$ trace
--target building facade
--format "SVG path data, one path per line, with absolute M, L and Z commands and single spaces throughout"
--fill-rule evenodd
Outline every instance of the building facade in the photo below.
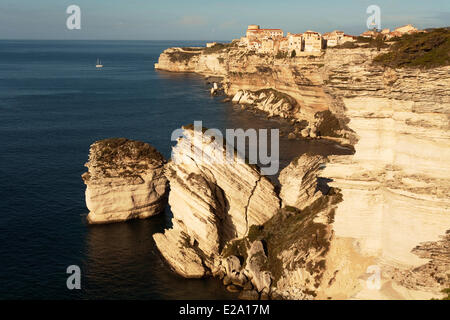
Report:
M 333 47 L 341 44 L 344 43 L 344 35 L 345 35 L 343 31 L 336 30 L 334 31 L 323 34 L 323 38 L 325 42 L 326 40 L 326 47 Z
M 300 34 L 294 34 L 288 33 L 287 37 L 288 41 L 288 51 L 290 52 L 295 51 L 297 54 L 303 50 L 303 34 L 299 33 Z
M 246 36 L 241 38 L 238 44 L 238 46 L 262 53 L 276 54 L 280 51 L 291 54 L 294 50 L 298 56 L 301 52 L 319 53 L 328 43 L 328 47 L 331 47 L 342 44 L 349 41 L 356 41 L 356 37 L 346 34 L 342 31 L 337 30 L 324 34 L 323 36 L 317 32 L 309 30 L 304 33 L 290 33 L 289 31 L 285 37 L 282 29 L 263 29 L 258 25 L 249 25 L 246 32 Z
M 322 37 L 320 33 L 308 30 L 304 33 L 303 34 L 303 48 L 305 52 L 316 52 L 321 51 L 322 47 Z
M 250 40 L 261 40 L 270 38 L 275 40 L 276 39 L 282 38 L 284 34 L 282 29 L 261 29 L 259 25 L 249 25 L 246 33 L 246 37 Z
M 418 32 L 418 29 L 413 26 L 414 25 L 409 24 L 407 25 L 406 25 L 399 27 L 393 30 L 395 31 L 393 32 L 397 32 L 401 34 L 409 34 L 413 33 Z

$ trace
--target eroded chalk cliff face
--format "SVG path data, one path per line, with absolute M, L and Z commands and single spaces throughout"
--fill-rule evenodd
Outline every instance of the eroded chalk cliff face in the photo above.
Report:
M 321 164 L 326 160 L 319 156 L 302 155 L 281 172 L 280 177 L 282 188 L 280 195 L 283 207 L 278 213 L 261 226 L 252 226 L 246 238 L 235 240 L 224 249 L 224 255 L 242 257 L 246 263 L 242 266 L 243 274 L 248 274 L 250 279 L 266 276 L 271 281 L 265 281 L 266 285 L 259 288 L 255 286 L 256 290 L 261 293 L 261 298 L 267 293 L 273 299 L 281 298 L 286 299 L 304 299 L 325 298 L 319 294 L 323 283 L 328 283 L 331 279 L 327 273 L 326 259 L 329 252 L 333 237 L 332 223 L 336 206 L 342 199 L 338 189 L 330 189 L 323 193 L 318 189 L 317 178 L 322 168 Z M 254 253 L 255 243 L 263 243 L 264 251 L 258 254 Z
M 308 137 L 315 138 L 319 136 L 335 139 L 343 143 L 349 144 L 348 138 L 345 133 L 339 130 L 346 125 L 339 117 L 339 113 L 332 112 L 333 108 L 332 98 L 327 93 L 323 85 L 324 81 L 321 71 L 324 65 L 324 53 L 293 58 L 278 58 L 272 55 L 263 55 L 233 47 L 213 52 L 202 50 L 193 50 L 187 51 L 180 48 L 171 48 L 166 50 L 161 54 L 158 62 L 155 66 L 155 69 L 178 72 L 194 72 L 208 76 L 221 77 L 224 92 L 232 98 L 233 103 L 237 103 L 246 108 L 256 108 L 266 113 L 270 116 L 277 116 L 294 121 L 295 127 L 292 133 L 300 137 Z
M 329 100 L 322 87 L 322 76 L 316 71 L 323 66 L 323 55 L 315 55 L 292 58 L 277 58 L 272 55 L 263 55 L 233 47 L 213 52 L 207 50 L 191 50 L 187 51 L 181 48 L 171 48 L 164 51 L 160 56 L 155 69 L 179 72 L 194 72 L 209 76 L 224 77 L 223 84 L 226 94 L 233 96 L 238 92 L 243 90 L 254 91 L 265 89 L 272 89 L 290 96 L 296 102 L 291 113 L 292 118 L 312 117 L 316 112 L 328 110 Z
M 280 173 L 282 208 L 277 214 L 266 216 L 266 221 L 248 228 L 248 232 L 234 234 L 236 239 L 225 244 L 221 253 L 222 261 L 232 262 L 233 268 L 225 268 L 226 263 L 221 263 L 214 273 L 223 277 L 226 284 L 242 284 L 241 274 L 251 280 L 252 286 L 244 290 L 249 298 L 263 294 L 294 299 L 362 298 L 401 299 L 440 297 L 440 290 L 450 286 L 449 263 L 450 200 L 448 196 L 450 176 L 450 66 L 426 70 L 385 68 L 371 63 L 379 52 L 375 49 L 359 48 L 355 49 L 330 49 L 320 56 L 283 59 L 240 52 L 234 49 L 208 54 L 196 53 L 195 58 L 184 56 L 183 67 L 166 52 L 161 55 L 157 68 L 174 71 L 191 71 L 209 75 L 222 76 L 224 90 L 238 103 L 298 122 L 307 121 L 308 126 L 301 136 L 326 136 L 354 146 L 355 154 L 346 156 L 332 156 L 327 159 L 302 156 Z M 323 178 L 331 189 L 319 190 L 317 178 Z M 220 240 L 215 245 L 220 248 Z
M 353 296 L 364 298 L 412 298 L 429 297 L 450 284 L 449 279 L 432 282 L 433 272 L 427 274 L 421 273 L 421 281 L 404 286 L 407 281 L 397 272 L 401 270 L 412 277 L 427 263 L 426 255 L 419 255 L 413 249 L 427 242 L 440 241 L 450 227 L 450 200 L 448 196 L 450 176 L 450 92 L 450 67 L 445 67 L 428 70 L 386 69 L 372 65 L 370 53 L 347 50 L 336 50 L 325 57 L 326 91 L 343 106 L 345 116 L 350 119 L 348 126 L 356 133 L 355 154 L 351 156 L 333 156 L 321 175 L 333 180 L 330 185 L 340 189 L 343 199 L 336 211 L 333 227 L 337 241 L 351 243 L 352 249 L 357 248 L 358 259 L 363 259 L 381 270 L 381 290 L 368 290 L 363 281 L 356 281 L 366 273 L 363 267 L 352 275 L 355 285 Z M 329 259 L 329 268 L 339 264 L 338 260 Z M 441 257 L 449 263 L 449 254 Z
M 135 218 L 145 218 L 160 213 L 164 208 L 167 202 L 167 191 L 168 183 L 163 171 L 165 162 L 163 157 L 156 149 L 145 143 L 121 138 L 96 141 L 90 148 L 89 160 L 85 165 L 89 171 L 81 175 L 86 185 L 86 204 L 90 212 L 87 218 L 90 223 L 107 223 L 123 221 Z
M 162 234 L 153 235 L 156 243 L 162 254 L 178 273 L 186 277 L 201 277 L 208 272 L 214 271 L 220 263 L 220 254 L 225 244 L 232 239 L 244 237 L 248 232 L 249 226 L 262 224 L 274 215 L 279 208 L 280 202 L 270 181 L 261 175 L 258 168 L 243 161 L 238 160 L 238 155 L 234 154 L 233 161 L 226 161 L 225 147 L 222 142 L 211 138 L 207 133 L 197 132 L 191 128 L 185 127 L 183 133 L 172 153 L 172 158 L 166 168 L 166 175 L 170 182 L 170 190 L 169 202 L 173 215 L 173 227 Z

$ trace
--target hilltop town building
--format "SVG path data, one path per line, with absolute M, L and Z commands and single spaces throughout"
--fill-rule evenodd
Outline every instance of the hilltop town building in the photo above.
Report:
M 283 29 L 261 29 L 259 25 L 249 25 L 247 29 L 246 36 L 241 38 L 238 45 L 241 47 L 245 47 L 250 50 L 254 50 L 263 53 L 271 53 L 275 54 L 280 51 L 292 53 L 290 52 L 294 51 L 298 54 L 304 51 L 311 52 L 320 52 L 322 48 L 323 40 L 320 33 L 312 31 L 308 31 L 304 34 L 298 33 L 299 34 L 289 33 L 284 37 Z M 343 32 L 342 35 L 338 35 L 343 38 Z
M 360 34 L 361 37 L 370 38 L 377 38 L 375 37 L 379 34 L 377 30 L 368 30 Z
M 253 50 L 259 51 L 262 47 L 262 45 L 261 41 L 257 40 L 253 40 L 248 42 L 248 49 Z
M 400 37 L 406 34 L 410 34 L 418 32 L 422 32 L 410 24 L 393 29 L 395 30 L 391 31 L 389 30 L 391 29 L 386 28 L 380 31 L 376 30 L 376 29 L 364 31 L 360 36 L 365 37 L 371 38 L 375 38 L 379 35 L 381 35 L 386 39 L 388 40 L 395 37 Z
M 320 33 L 308 30 L 303 35 L 303 47 L 305 52 L 309 52 L 320 51 L 322 48 L 322 37 Z
M 409 34 L 413 33 L 418 32 L 418 29 L 413 26 L 414 25 L 409 24 L 407 25 L 406 25 L 399 27 L 395 29 L 394 28 L 394 32 L 398 32 L 404 34 Z
M 323 48 L 337 46 L 349 41 L 356 41 L 356 36 L 346 34 L 342 31 L 337 30 L 323 34 L 309 30 L 303 33 L 290 33 L 289 31 L 285 37 L 282 29 L 263 29 L 258 25 L 249 25 L 246 32 L 246 36 L 242 37 L 238 42 L 238 46 L 244 48 L 261 53 L 267 53 L 276 54 L 281 51 L 282 52 L 292 54 L 293 50 L 297 55 L 313 53 L 311 54 L 319 53 Z M 367 36 L 372 36 L 378 32 L 371 30 L 367 32 Z M 405 29 L 410 29 L 401 27 Z
M 270 38 L 273 39 L 278 39 L 283 37 L 283 30 L 279 29 L 261 29 L 259 25 L 249 25 L 247 30 L 246 37 L 250 40 L 261 40 Z
M 261 47 L 260 51 L 264 53 L 268 53 L 275 52 L 275 48 L 277 42 L 278 44 L 278 41 L 274 41 L 274 40 L 270 38 L 266 38 L 261 40 Z
M 288 33 L 287 36 L 287 50 L 291 52 L 295 50 L 297 54 L 301 52 L 303 49 L 303 34 L 294 34 Z
M 334 47 L 349 42 L 353 42 L 357 40 L 356 36 L 346 34 L 342 31 L 338 30 L 321 34 L 317 32 L 309 30 L 303 33 L 290 33 L 289 31 L 285 37 L 282 29 L 263 29 L 258 25 L 249 25 L 246 32 L 246 36 L 237 41 L 237 46 L 261 53 L 276 54 L 281 51 L 282 52 L 292 54 L 293 50 L 298 55 L 309 53 L 320 53 L 322 49 Z M 375 38 L 380 35 L 387 39 L 417 32 L 426 32 L 420 31 L 410 24 L 396 28 L 392 31 L 387 28 L 380 30 L 373 29 L 363 32 L 360 36 L 364 37 Z M 213 44 L 206 44 L 208 46 Z
M 325 44 L 326 47 L 334 47 L 338 45 L 341 45 L 346 42 L 353 41 L 351 42 L 356 41 L 356 37 L 354 36 L 348 35 L 343 32 L 343 31 L 336 30 L 334 31 L 323 34 L 323 37 Z
M 350 35 L 346 34 L 344 34 L 344 36 L 342 40 L 342 43 L 339 44 L 341 44 L 347 42 L 355 42 L 357 40 L 357 36 Z
M 326 42 L 326 46 L 329 47 L 333 47 L 343 43 L 344 37 L 344 33 L 345 32 L 336 30 L 334 31 L 323 34 L 323 38 Z
M 282 37 L 284 38 L 280 38 L 278 42 L 279 42 L 278 48 L 277 46 L 278 51 L 288 51 L 290 47 L 289 40 L 289 38 L 287 37 Z

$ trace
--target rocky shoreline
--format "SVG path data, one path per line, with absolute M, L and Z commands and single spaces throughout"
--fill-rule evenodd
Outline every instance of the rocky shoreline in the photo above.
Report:
M 330 49 L 320 56 L 277 59 L 272 56 L 252 54 L 231 46 L 215 52 L 174 48 L 164 50 L 155 68 L 175 72 L 192 72 L 223 79 L 210 93 L 222 90 L 233 103 L 292 121 L 292 138 L 326 138 L 354 147 L 354 155 L 325 157 L 303 154 L 280 172 L 280 191 L 257 168 L 246 163 L 218 164 L 213 161 L 222 150 L 214 141 L 197 141 L 210 161 L 197 158 L 189 147 L 196 138 L 191 127 L 184 127 L 182 136 L 174 148 L 174 157 L 167 164 L 152 151 L 152 160 L 144 160 L 136 153 L 130 158 L 104 144 L 93 144 L 87 173 L 83 177 L 88 187 L 86 198 L 92 216 L 112 221 L 149 216 L 148 212 L 140 216 L 141 201 L 122 208 L 118 217 L 111 216 L 110 201 L 119 184 L 129 185 L 119 192 L 133 199 L 145 189 L 154 194 L 144 207 L 155 202 L 159 212 L 166 194 L 166 183 L 170 184 L 169 203 L 173 213 L 172 228 L 154 236 L 158 249 L 172 268 L 183 277 L 199 278 L 212 275 L 221 278 L 228 291 L 241 291 L 240 298 L 247 299 L 418 299 L 440 298 L 441 290 L 450 286 L 449 265 L 450 202 L 448 195 L 450 176 L 450 93 L 450 66 L 426 70 L 385 68 L 371 63 L 378 52 L 372 48 Z M 136 169 L 146 188 L 138 190 L 129 176 L 114 175 L 105 177 L 105 173 L 134 171 L 137 163 L 146 163 L 145 168 Z M 126 159 L 98 165 L 98 148 L 104 148 L 117 159 Z M 370 284 L 375 275 L 377 281 L 375 290 Z M 151 172 L 152 179 L 142 178 Z

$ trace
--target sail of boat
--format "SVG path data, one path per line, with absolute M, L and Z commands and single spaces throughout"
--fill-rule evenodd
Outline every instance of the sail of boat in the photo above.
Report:
M 103 66 L 101 63 L 101 61 L 98 57 L 97 60 L 96 68 L 102 68 Z

